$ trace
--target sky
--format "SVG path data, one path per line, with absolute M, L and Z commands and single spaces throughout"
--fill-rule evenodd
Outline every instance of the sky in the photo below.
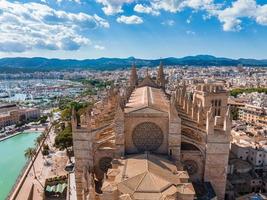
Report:
M 180 57 L 192 55 L 208 54 L 220 57 L 267 59 L 267 0 L 22 0 L 18 1 L 8 0 L 0 0 L 0 57 L 37 57 L 83 59 L 87 58 L 116 57 L 120 58 L 131 57 L 150 59 L 168 57 Z

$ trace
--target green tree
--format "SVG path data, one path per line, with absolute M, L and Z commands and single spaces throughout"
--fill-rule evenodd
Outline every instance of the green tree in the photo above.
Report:
M 42 141 L 45 139 L 45 132 L 42 133 L 36 138 L 35 143 L 37 146 L 41 145 Z
M 47 122 L 48 116 L 44 115 L 46 116 L 41 116 L 39 119 L 40 123 L 42 123 L 42 124 Z
M 80 115 L 84 109 L 91 105 L 92 104 L 90 104 L 86 102 L 79 102 L 74 101 L 70 102 L 67 106 L 65 106 L 64 110 L 62 110 L 61 115 L 62 120 L 65 121 L 69 121 L 71 120 L 72 108 L 74 108 L 78 113 Z
M 30 147 L 26 149 L 24 155 L 27 159 L 29 159 L 33 162 L 32 165 L 34 174 L 34 178 L 37 179 L 37 178 L 34 165 L 33 159 L 36 154 L 36 150 L 37 149 L 33 148 Z
M 73 144 L 72 131 L 70 123 L 66 128 L 57 135 L 55 139 L 55 146 L 61 150 L 66 150 L 67 154 L 68 157 L 70 162 L 71 162 L 70 155 L 70 146 L 71 148 Z
M 44 143 L 42 151 L 42 155 L 45 156 L 49 154 L 49 145 L 45 144 Z
M 71 108 L 64 108 L 66 109 L 62 110 L 61 115 L 62 120 L 65 121 L 70 121 L 71 119 Z
M 237 95 L 244 93 L 249 93 L 256 92 L 263 93 L 267 94 L 267 88 L 237 88 L 230 91 L 230 93 L 231 96 L 237 97 Z

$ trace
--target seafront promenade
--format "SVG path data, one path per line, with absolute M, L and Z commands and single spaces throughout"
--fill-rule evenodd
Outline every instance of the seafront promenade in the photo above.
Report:
M 45 182 L 46 178 L 53 176 L 60 175 L 64 175 L 67 173 L 63 170 L 67 161 L 67 157 L 63 156 L 57 155 L 55 148 L 53 146 L 55 135 L 52 124 L 49 129 L 46 138 L 42 141 L 50 146 L 49 147 L 52 151 L 51 158 L 45 157 L 42 155 L 41 146 L 38 148 L 37 153 L 35 157 L 33 162 L 30 162 L 28 166 L 12 194 L 9 199 L 12 200 L 30 199 L 39 200 L 43 199 L 43 194 Z M 37 179 L 35 179 L 34 174 L 33 167 L 34 166 Z
M 17 179 L 18 181 L 25 170 L 28 163 L 29 163 L 25 157 L 24 155 L 25 149 L 35 146 L 35 142 L 36 138 L 42 133 L 36 131 L 32 132 L 25 131 L 25 132 L 18 134 L 12 136 L 7 139 L 1 141 L 0 144 L 0 157 L 2 158 L 0 161 L 0 168 L 4 170 L 0 170 L 0 199 L 6 199 L 7 196 L 14 186 L 13 186 L 16 182 Z

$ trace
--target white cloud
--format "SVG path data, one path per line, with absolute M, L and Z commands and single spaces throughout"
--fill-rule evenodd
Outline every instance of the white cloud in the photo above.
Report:
M 156 16 L 160 15 L 160 12 L 158 10 L 154 10 L 152 7 L 141 5 L 143 4 L 136 4 L 134 8 L 134 11 L 141 13 L 151 14 Z
M 142 24 L 143 22 L 142 18 L 138 16 L 134 15 L 130 16 L 125 16 L 123 15 L 119 17 L 118 16 L 117 21 L 118 23 L 133 24 Z
M 66 1 L 75 2 L 80 4 L 82 2 L 79 0 L 65 0 Z M 56 0 L 56 2 L 60 4 L 62 1 L 65 1 L 63 0 Z M 41 1 L 42 1 L 43 0 L 41 0 Z
M 12 3 L 5 0 L 0 0 L 0 51 L 17 52 L 23 52 L 34 48 L 54 50 L 76 50 L 83 46 L 91 44 L 90 39 L 82 34 L 86 29 L 94 29 L 100 27 L 109 27 L 108 22 L 96 15 L 92 16 L 82 13 L 75 14 L 73 13 L 68 13 L 64 11 L 57 11 L 46 5 L 35 3 L 22 3 L 16 2 Z
M 101 3 L 104 7 L 102 9 L 106 15 L 112 15 L 116 14 L 121 13 L 123 12 L 122 8 L 123 4 L 127 3 L 131 3 L 135 0 L 96 0 L 96 2 Z
M 94 48 L 98 50 L 105 50 L 105 47 L 100 45 L 94 45 Z
M 187 8 L 193 9 L 193 12 L 200 11 L 198 10 L 205 11 L 202 18 L 205 20 L 210 19 L 212 16 L 217 18 L 223 25 L 223 31 L 240 31 L 242 28 L 242 22 L 243 18 L 246 18 L 254 20 L 257 23 L 261 25 L 267 25 L 267 4 L 258 5 L 256 0 L 233 0 L 232 5 L 226 7 L 226 0 L 222 3 L 215 3 L 215 0 L 148 0 L 144 1 L 136 0 L 95 0 L 103 5 L 103 10 L 107 15 L 111 15 L 124 12 L 122 8 L 124 4 L 129 4 L 135 2 L 146 2 L 144 3 L 137 3 L 134 7 L 134 11 L 140 13 L 150 14 L 155 16 L 160 15 L 161 10 L 168 12 L 175 13 L 180 12 Z M 125 16 L 121 18 L 117 18 L 117 21 L 121 23 L 132 23 Z M 186 21 L 187 23 L 191 23 L 192 19 L 188 18 Z M 137 19 L 138 23 L 142 23 L 142 21 Z
M 109 22 L 104 19 L 100 17 L 96 14 L 94 16 L 95 20 L 99 23 L 99 25 L 105 28 L 109 28 L 110 26 Z
M 186 8 L 190 8 L 197 11 L 200 10 L 206 11 L 206 13 L 203 17 L 204 20 L 208 19 L 212 16 L 217 17 L 219 21 L 223 24 L 223 31 L 240 31 L 242 28 L 242 19 L 244 18 L 253 19 L 257 23 L 261 25 L 267 25 L 267 4 L 261 5 L 257 4 L 256 0 L 237 0 L 233 2 L 231 6 L 225 7 L 223 9 L 223 4 L 214 3 L 214 0 L 150 0 L 150 6 L 145 8 L 147 9 L 149 8 L 154 11 L 158 11 L 162 10 L 174 13 L 183 11 Z M 192 22 L 190 18 L 187 22 L 188 23 Z
M 158 10 L 163 10 L 174 13 L 179 12 L 188 7 L 196 10 L 203 9 L 213 9 L 215 6 L 213 2 L 213 0 L 151 0 L 151 5 L 153 9 Z
M 171 26 L 175 25 L 175 21 L 173 20 L 167 20 L 161 23 L 163 25 Z
M 215 5 L 213 0 L 186 0 L 184 1 L 183 1 L 182 5 L 183 7 L 187 7 L 198 10 L 199 9 L 205 9 L 207 10 L 216 8 L 217 6 Z
M 267 25 L 267 4 L 266 4 L 262 6 L 258 6 L 257 13 L 257 14 L 255 18 L 256 18 L 256 22 L 262 25 Z
M 226 8 L 222 10 L 216 10 L 211 12 L 213 16 L 214 15 L 218 17 L 219 21 L 223 23 L 223 30 L 226 31 L 240 31 L 242 28 L 241 23 L 242 25 L 242 18 L 248 18 L 253 19 L 259 24 L 263 25 L 267 25 L 267 5 L 257 5 L 257 2 L 254 0 L 238 0 L 234 2 L 233 2 L 231 6 Z

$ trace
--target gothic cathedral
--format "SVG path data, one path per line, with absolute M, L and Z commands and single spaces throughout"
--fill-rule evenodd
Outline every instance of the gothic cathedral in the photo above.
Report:
M 136 66 L 132 66 L 128 88 L 110 88 L 107 97 L 97 103 L 83 115 L 78 118 L 74 110 L 72 116 L 73 139 L 75 160 L 75 173 L 77 196 L 78 200 L 98 199 L 103 200 L 135 200 L 177 199 L 181 200 L 206 199 L 224 199 L 229 151 L 231 124 L 230 113 L 227 107 L 228 92 L 220 85 L 214 84 L 197 84 L 193 91 L 188 91 L 185 83 L 177 85 L 176 91 L 169 94 L 165 92 L 166 82 L 162 63 L 158 70 L 158 74 L 155 80 L 148 73 L 142 80 L 138 79 Z

